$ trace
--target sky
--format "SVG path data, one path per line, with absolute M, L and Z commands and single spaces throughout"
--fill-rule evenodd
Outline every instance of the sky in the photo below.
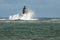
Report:
M 0 17 L 9 17 L 11 15 L 17 14 L 17 13 L 21 14 L 22 13 L 22 9 L 24 6 L 24 5 L 31 9 L 33 12 L 34 10 L 34 12 L 37 17 L 41 17 L 54 18 L 60 18 L 60 0 L 0 0 Z

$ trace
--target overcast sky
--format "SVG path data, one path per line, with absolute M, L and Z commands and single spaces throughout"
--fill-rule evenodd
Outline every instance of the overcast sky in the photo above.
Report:
M 25 4 L 28 8 L 29 8 L 34 11 L 37 17 L 50 17 L 54 18 L 52 17 L 56 18 L 60 18 L 60 0 L 0 0 L 0 17 L 9 17 L 7 16 L 15 14 L 19 12 L 21 14 L 22 13 L 22 9 Z

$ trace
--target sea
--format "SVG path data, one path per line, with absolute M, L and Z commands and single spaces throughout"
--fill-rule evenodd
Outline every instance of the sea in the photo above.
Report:
M 38 20 L 0 20 L 0 40 L 60 40 L 60 19 L 55 19 L 51 18 L 53 19 L 49 18 L 42 18 Z

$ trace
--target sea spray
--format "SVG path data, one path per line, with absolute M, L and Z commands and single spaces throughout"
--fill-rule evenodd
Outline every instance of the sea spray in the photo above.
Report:
M 17 19 L 24 20 L 36 20 L 38 19 L 34 19 L 34 15 L 35 15 L 33 11 L 29 9 L 28 8 L 28 13 L 26 13 L 26 15 L 21 16 L 18 14 L 13 15 L 9 16 L 9 20 L 19 20 Z
M 20 14 L 17 14 L 9 16 L 9 20 L 15 20 L 20 18 L 19 15 Z

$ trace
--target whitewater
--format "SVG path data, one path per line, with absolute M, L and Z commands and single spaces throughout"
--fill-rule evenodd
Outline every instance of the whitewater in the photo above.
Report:
M 35 17 L 35 13 L 31 10 L 28 9 L 28 12 L 26 14 L 22 14 L 22 16 L 18 15 L 20 14 L 18 13 L 14 15 L 9 16 L 9 20 L 39 20 L 33 17 Z

